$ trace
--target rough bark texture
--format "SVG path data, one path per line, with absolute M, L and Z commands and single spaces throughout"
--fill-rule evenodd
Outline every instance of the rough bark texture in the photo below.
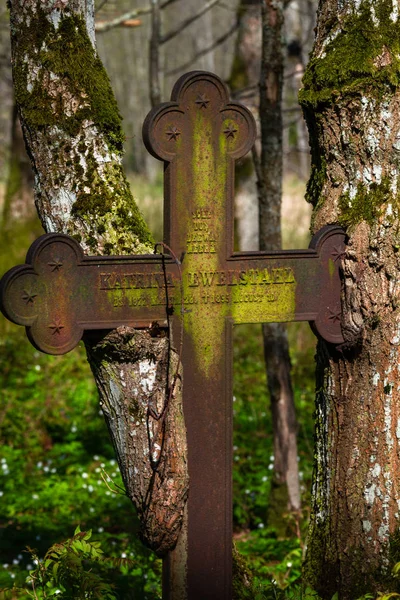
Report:
M 136 506 L 141 523 L 141 539 L 160 555 L 165 555 L 175 544 L 181 527 L 188 490 L 185 429 L 182 408 L 182 380 L 181 371 L 176 378 L 179 359 L 175 351 L 171 348 L 168 337 L 160 337 L 159 332 L 136 331 L 122 326 L 94 345 L 87 346 L 91 365 L 99 387 L 101 404 L 116 451 L 127 494 Z
M 33 165 L 36 182 L 35 191 L 37 208 L 46 231 L 58 231 L 73 235 L 89 253 L 119 254 L 152 252 L 151 236 L 132 198 L 121 164 L 124 140 L 119 112 L 106 74 L 95 48 L 92 0 L 11 0 L 10 5 L 14 86 L 27 148 Z M 87 341 L 90 362 L 101 396 L 106 420 L 116 448 L 122 475 L 128 492 L 142 519 L 143 540 L 159 554 L 164 554 L 175 545 L 182 521 L 187 490 L 185 431 L 182 419 L 180 382 L 176 385 L 164 421 L 150 418 L 150 413 L 167 402 L 176 357 L 165 338 L 124 328 L 113 332 L 101 342 Z M 163 425 L 159 434 L 156 422 Z M 151 451 L 160 453 L 156 460 Z M 132 441 L 137 436 L 137 448 Z M 151 435 L 158 437 L 153 444 Z
M 310 130 L 313 168 L 307 194 L 314 206 L 313 231 L 328 223 L 339 222 L 346 228 L 349 238 L 343 261 L 343 330 L 346 342 L 338 351 L 321 342 L 317 354 L 316 456 L 311 523 L 304 578 L 327 600 L 337 590 L 341 599 L 348 600 L 356 598 L 366 591 L 381 589 L 389 576 L 393 560 L 399 560 L 398 533 L 400 498 L 400 407 L 399 366 L 400 362 L 399 297 L 400 247 L 399 230 L 400 98 L 399 86 L 400 8 L 397 0 L 320 0 L 316 42 L 305 76 L 301 99 Z
M 259 198 L 259 215 L 260 249 L 269 251 L 282 249 L 281 230 L 281 215 L 283 160 L 283 137 L 282 102 L 284 59 L 283 31 L 284 15 L 284 3 L 270 0 L 264 0 L 262 7 L 262 25 L 263 31 L 260 91 L 261 158 L 256 160 L 257 169 L 257 183 Z M 265 323 L 263 327 L 264 351 L 273 422 L 274 438 L 274 480 L 269 512 L 269 522 L 274 525 L 282 521 L 282 511 L 289 510 L 296 511 L 300 510 L 300 493 L 297 454 L 297 427 L 290 373 L 291 366 L 288 345 L 286 325 L 278 323 Z

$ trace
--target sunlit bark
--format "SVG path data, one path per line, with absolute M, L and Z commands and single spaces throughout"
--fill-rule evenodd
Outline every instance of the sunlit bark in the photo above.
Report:
M 321 342 L 317 354 L 317 394 L 316 457 L 311 524 L 304 578 L 327 600 L 338 590 L 340 599 L 351 600 L 366 592 L 393 586 L 389 568 L 399 559 L 397 539 L 400 499 L 400 422 L 399 367 L 400 363 L 399 300 L 399 212 L 400 100 L 398 66 L 400 24 L 398 0 L 320 0 L 316 41 L 305 77 L 301 100 L 310 129 L 313 168 L 307 195 L 314 206 L 313 231 L 326 224 L 339 222 L 346 228 L 349 238 L 343 261 L 343 329 L 345 344 L 338 349 Z

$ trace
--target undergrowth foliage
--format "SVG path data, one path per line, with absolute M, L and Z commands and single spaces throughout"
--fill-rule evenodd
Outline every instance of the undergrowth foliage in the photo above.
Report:
M 161 596 L 161 561 L 138 541 L 138 523 L 129 499 L 125 496 L 114 453 L 98 403 L 97 393 L 82 347 L 62 357 L 48 356 L 35 351 L 27 340 L 23 331 L 0 319 L 0 386 L 2 393 L 0 412 L 0 599 L 22 600 L 55 598 L 66 599 L 95 598 L 122 600 L 159 600 Z M 239 326 L 235 332 L 234 359 L 234 470 L 233 488 L 234 540 L 239 554 L 247 564 L 252 585 L 235 590 L 234 600 L 319 600 L 314 591 L 301 587 L 301 565 L 304 552 L 308 513 L 305 509 L 300 520 L 289 514 L 283 515 L 280 523 L 273 519 L 269 501 L 273 478 L 273 447 L 272 428 L 266 388 L 260 326 Z M 305 324 L 291 324 L 289 331 L 291 341 L 294 391 L 299 423 L 298 446 L 303 505 L 307 506 L 310 492 L 313 456 L 314 368 L 314 339 Z M 24 261 L 24 250 L 39 233 L 25 224 L 22 229 L 2 238 L 0 245 L 0 272 Z M 400 597 L 397 593 L 385 594 L 383 589 L 380 600 Z M 400 565 L 396 565 L 393 574 L 396 582 L 400 569 Z M 362 600 L 375 599 L 374 595 L 366 595 Z

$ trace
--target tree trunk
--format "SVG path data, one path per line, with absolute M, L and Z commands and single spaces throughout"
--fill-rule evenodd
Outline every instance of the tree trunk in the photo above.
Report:
M 35 214 L 35 210 L 33 202 L 33 193 L 32 189 L 34 180 L 32 168 L 25 148 L 21 126 L 18 116 L 17 106 L 14 104 L 12 111 L 11 142 L 9 164 L 9 169 L 6 186 L 3 212 L 1 222 L 1 227 L 3 231 L 10 230 L 15 222 L 24 219 L 25 221 L 33 218 Z
M 151 236 L 134 202 L 122 168 L 123 136 L 119 112 L 106 74 L 95 48 L 93 0 L 11 0 L 10 5 L 14 86 L 27 148 L 34 169 L 36 205 L 45 230 L 68 233 L 78 239 L 85 251 L 94 254 L 148 253 L 153 251 Z M 182 414 L 181 377 L 176 354 L 168 337 L 156 327 L 149 331 L 140 332 L 124 327 L 105 335 L 87 336 L 88 357 L 99 389 L 103 410 L 113 441 L 127 492 L 140 515 L 143 541 L 160 555 L 166 554 L 176 543 L 183 518 L 188 486 L 185 431 Z
M 352 600 L 366 592 L 395 586 L 389 572 L 393 563 L 399 560 L 398 533 L 400 497 L 400 421 L 399 366 L 400 362 L 399 309 L 399 213 L 400 99 L 398 65 L 400 26 L 398 0 L 320 0 L 316 40 L 300 96 L 310 132 L 312 155 L 312 174 L 308 187 L 308 197 L 314 206 L 313 231 L 329 223 L 339 222 L 347 229 L 348 241 L 343 260 L 342 328 L 346 343 L 339 349 L 320 341 L 317 355 L 316 454 L 310 531 L 304 578 L 326 600 L 337 590 L 341 600 Z
M 283 28 L 284 18 L 284 3 L 265 0 L 262 6 L 262 27 L 263 31 L 260 94 L 261 158 L 255 155 L 259 201 L 260 250 L 269 251 L 278 250 L 282 248 L 281 229 L 281 203 L 282 199 L 283 151 L 282 97 L 284 62 Z M 290 371 L 291 366 L 289 352 L 286 325 L 279 323 L 265 323 L 263 327 L 264 352 L 266 363 L 268 387 L 270 396 L 274 435 L 274 478 L 269 509 L 269 524 L 277 526 L 282 522 L 282 512 L 300 510 L 300 490 L 297 457 L 297 427 Z

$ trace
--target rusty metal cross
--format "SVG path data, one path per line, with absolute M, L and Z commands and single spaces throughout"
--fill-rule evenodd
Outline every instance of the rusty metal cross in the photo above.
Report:
M 165 240 L 181 262 L 182 282 L 174 259 L 157 255 L 113 257 L 85 257 L 77 241 L 62 234 L 46 234 L 33 244 L 27 255 L 26 264 L 13 268 L 1 280 L 0 307 L 7 318 L 26 327 L 29 339 L 39 350 L 59 355 L 75 347 L 86 330 L 111 329 L 123 324 L 135 327 L 147 327 L 154 321 L 166 327 L 166 296 L 171 307 L 174 338 L 178 340 L 183 326 L 184 411 L 188 437 L 188 460 L 190 480 L 186 577 L 188 600 L 232 600 L 232 328 L 234 324 L 309 320 L 315 332 L 330 343 L 342 343 L 339 262 L 344 244 L 344 232 L 337 226 L 326 227 L 314 236 L 309 249 L 268 253 L 256 252 L 236 253 L 233 248 L 234 162 L 250 150 L 255 140 L 255 124 L 251 113 L 241 105 L 230 102 L 225 85 L 214 74 L 194 72 L 181 77 L 173 89 L 171 101 L 152 110 L 144 123 L 144 141 L 151 154 L 165 163 Z M 174 599 L 172 554 L 164 563 L 164 599 Z

